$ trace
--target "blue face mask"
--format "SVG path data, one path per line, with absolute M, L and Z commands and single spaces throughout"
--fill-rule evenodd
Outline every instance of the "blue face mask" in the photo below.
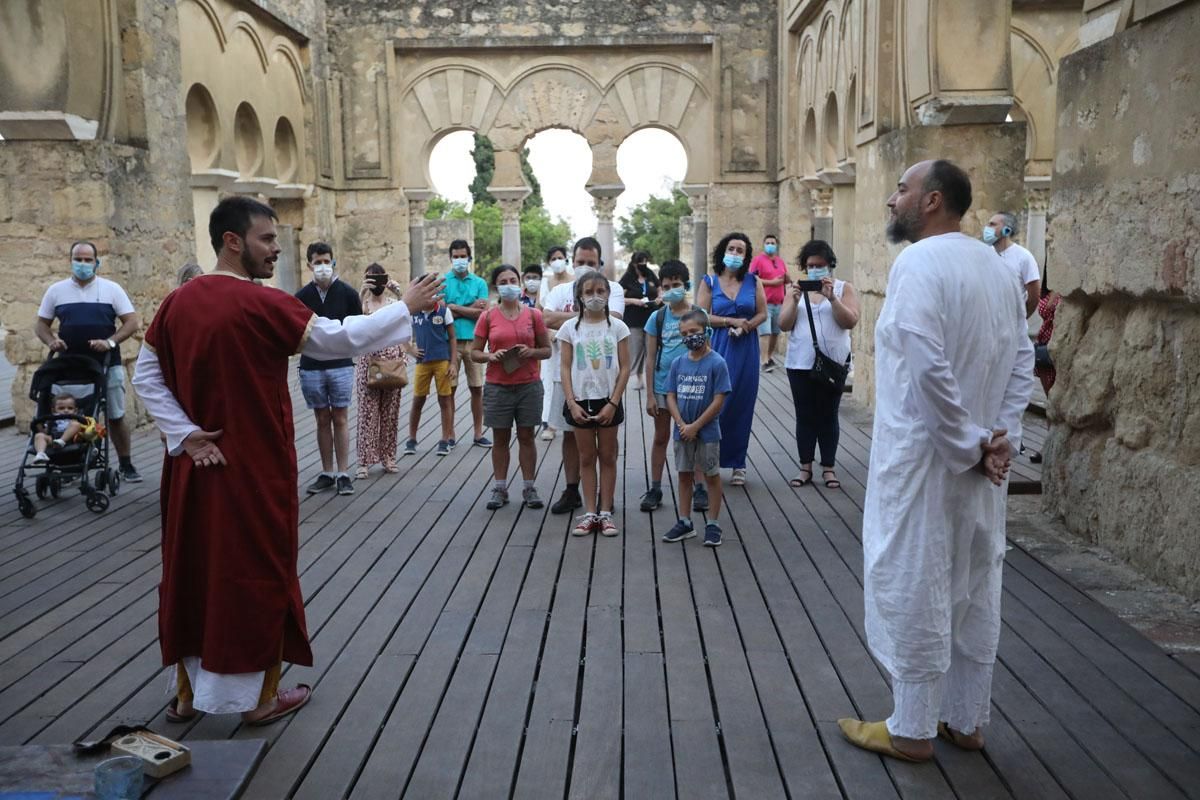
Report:
M 72 272 L 75 278 L 81 281 L 87 281 L 93 278 L 95 273 L 95 265 L 91 263 L 76 261 L 72 261 Z
M 454 258 L 451 262 L 454 272 L 460 276 L 466 274 L 469 268 L 470 262 L 470 258 Z
M 686 290 L 682 287 L 677 287 L 666 291 L 663 293 L 662 298 L 666 304 L 673 305 L 683 302 L 686 296 Z
M 992 227 L 988 226 L 982 230 L 982 240 L 987 244 L 991 245 L 995 243 L 999 237 L 997 235 L 995 230 Z
M 723 263 L 726 268 L 735 269 L 739 269 L 742 265 L 744 260 L 742 256 L 726 253 L 723 259 Z
M 777 251 L 777 244 L 766 244 L 764 247 L 764 251 L 769 255 L 774 255 Z
M 831 273 L 829 267 L 809 267 L 807 270 L 808 280 L 821 280 L 830 276 Z
M 516 300 L 520 298 L 521 294 L 521 286 L 510 284 L 505 284 L 497 287 L 498 294 L 501 300 Z

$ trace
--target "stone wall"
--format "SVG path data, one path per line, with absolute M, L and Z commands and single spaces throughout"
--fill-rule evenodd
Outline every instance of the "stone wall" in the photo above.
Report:
M 859 146 L 859 166 L 855 194 L 855 218 L 859 221 L 854 242 L 854 284 L 861 301 L 860 321 L 853 333 L 855 368 L 855 398 L 870 405 L 874 395 L 874 325 L 882 308 L 890 267 L 903 245 L 890 245 L 885 236 L 886 202 L 906 167 L 923 159 L 947 158 L 965 169 L 972 179 L 973 203 L 963 224 L 964 234 L 978 235 L 995 209 L 1023 206 L 1023 172 L 1025 136 L 1024 124 L 985 124 L 902 128 Z
M 424 224 L 424 263 L 427 272 L 438 272 L 443 274 L 449 270 L 449 247 L 451 242 L 457 239 L 463 239 L 470 243 L 473 251 L 475 242 L 473 220 L 440 219 L 442 220 L 426 220 Z
M 1047 411 L 1051 424 L 1044 478 L 1045 502 L 1077 535 L 1117 552 L 1146 572 L 1195 598 L 1200 597 L 1200 534 L 1195 515 L 1200 505 L 1200 262 L 1200 88 L 1194 59 L 1184 55 L 1200 37 L 1200 2 L 1186 3 L 1065 58 L 1060 67 L 1057 149 L 1051 211 L 1055 231 L 1048 258 L 1050 282 L 1065 298 L 1059 309 L 1051 349 L 1058 368 Z
M 102 256 L 101 274 L 124 285 L 145 321 L 172 285 L 176 269 L 192 255 L 192 214 L 181 95 L 178 32 L 174 4 L 121 4 L 119 21 L 124 75 L 123 100 L 131 121 L 115 126 L 126 132 L 128 141 L 5 141 L 0 144 L 0 245 L 6 257 L 6 287 L 0 294 L 0 323 L 5 327 L 5 357 L 18 368 L 12 391 L 19 426 L 27 425 L 33 411 L 26 392 L 32 373 L 47 355 L 44 347 L 33 334 L 37 308 L 48 285 L 69 275 L 69 244 L 77 239 L 94 239 Z M 140 335 L 122 347 L 127 362 L 136 357 Z M 128 411 L 136 421 L 145 417 L 131 392 Z

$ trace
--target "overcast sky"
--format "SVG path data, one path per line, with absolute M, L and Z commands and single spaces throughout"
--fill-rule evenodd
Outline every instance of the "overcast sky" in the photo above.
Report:
M 568 130 L 552 129 L 541 132 L 529 141 L 530 163 L 541 187 L 545 205 L 552 216 L 563 218 L 570 226 L 574 238 L 595 234 L 596 218 L 585 185 L 591 172 L 591 151 L 582 136 Z M 626 191 L 618 198 L 616 220 L 652 195 L 669 196 L 672 185 L 683 180 L 686 173 L 686 154 L 678 140 L 666 131 L 650 128 L 636 132 L 626 139 L 618 151 L 618 171 Z M 468 131 L 459 131 L 444 137 L 434 149 L 430 163 L 430 172 L 435 191 L 447 198 L 470 204 L 469 186 L 475 174 L 471 151 L 474 135 Z

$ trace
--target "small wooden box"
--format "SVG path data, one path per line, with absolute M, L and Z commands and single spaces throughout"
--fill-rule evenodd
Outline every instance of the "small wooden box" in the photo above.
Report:
M 191 756 L 188 747 L 169 739 L 146 731 L 138 731 L 121 737 L 112 742 L 110 749 L 114 755 L 122 754 L 136 756 L 142 759 L 144 766 L 144 775 L 156 778 L 162 778 L 175 772 L 190 764 Z

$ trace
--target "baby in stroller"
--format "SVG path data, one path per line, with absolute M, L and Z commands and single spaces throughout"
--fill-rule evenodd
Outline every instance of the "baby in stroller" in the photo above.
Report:
M 34 373 L 29 397 L 37 402 L 37 415 L 32 421 L 27 456 L 18 469 L 14 490 L 20 513 L 27 518 L 35 516 L 37 510 L 25 483 L 27 475 L 34 478 L 37 498 L 58 497 L 65 485 L 77 482 L 78 490 L 85 497 L 88 510 L 99 513 L 109 508 L 109 497 L 116 496 L 120 481 L 119 473 L 109 465 L 108 440 L 102 420 L 106 419 L 106 376 L 103 366 L 95 359 L 85 355 L 58 354 L 52 357 Z
M 53 413 L 56 417 L 39 426 L 40 430 L 34 434 L 34 446 L 35 454 L 32 463 L 36 465 L 48 463 L 50 458 L 46 451 L 50 448 L 61 448 L 76 441 L 84 430 L 85 424 L 94 428 L 94 420 L 89 417 L 83 417 L 82 422 L 78 419 L 69 419 L 68 416 L 77 416 L 77 402 L 73 395 L 64 392 L 55 396 L 53 402 Z

